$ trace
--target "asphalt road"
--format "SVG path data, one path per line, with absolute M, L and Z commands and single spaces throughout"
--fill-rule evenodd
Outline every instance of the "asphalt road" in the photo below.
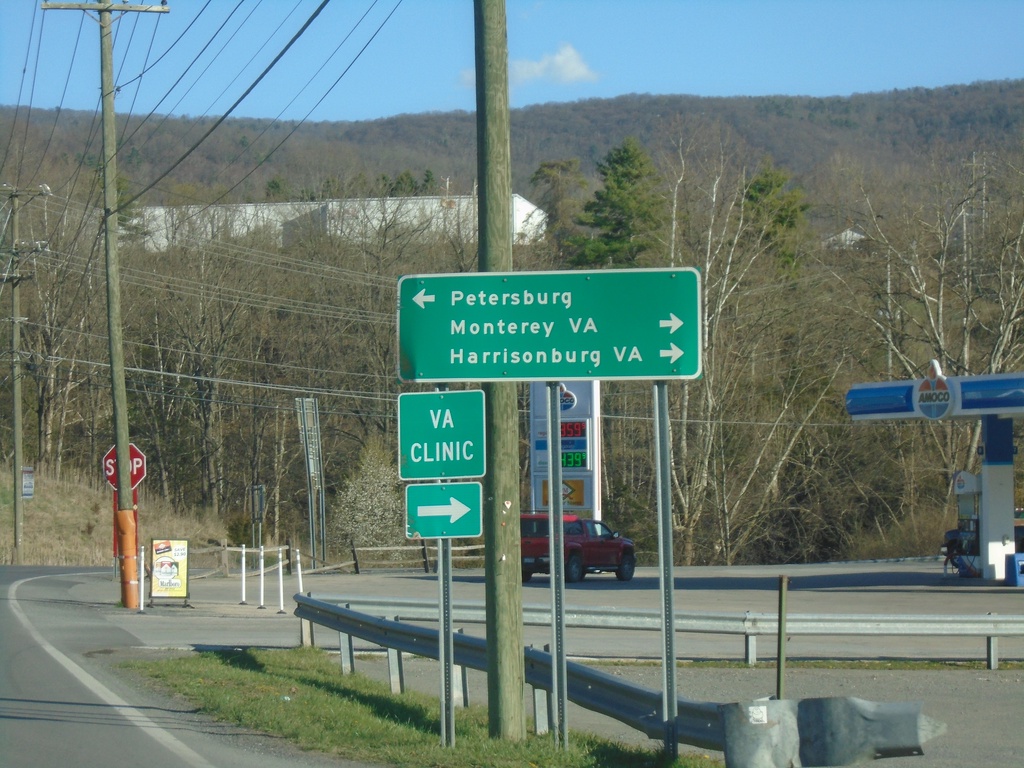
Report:
M 117 674 L 110 663 L 140 650 L 140 638 L 108 619 L 118 614 L 119 586 L 110 581 L 109 572 L 83 575 L 68 569 L 0 567 L 0 763 L 7 768 L 66 768 L 70 766 L 130 766 L 216 768 L 285 768 L 320 768 L 357 765 L 306 755 L 275 740 L 209 721 L 180 702 L 159 698 L 150 690 Z M 175 645 L 190 634 L 186 623 L 180 622 Z
M 130 765 L 167 766 L 337 766 L 346 764 L 302 754 L 273 740 L 208 722 L 178 702 L 157 700 L 152 692 L 112 667 L 119 658 L 161 653 L 168 649 L 238 646 L 292 647 L 299 639 L 290 596 L 299 589 L 294 576 L 280 586 L 272 577 L 262 585 L 250 575 L 246 582 L 246 605 L 242 605 L 239 578 L 192 579 L 189 604 L 168 600 L 139 612 L 119 608 L 120 588 L 110 571 L 0 567 L 0 741 L 3 766 Z M 837 613 L 948 614 L 1024 614 L 1024 590 L 944 576 L 939 562 L 929 561 L 764 568 L 681 568 L 676 571 L 676 610 L 774 612 L 780 573 L 790 576 L 789 613 Z M 1021 670 L 810 670 L 789 668 L 786 678 L 787 698 L 851 696 L 877 701 L 921 701 L 928 716 L 948 724 L 948 733 L 926 744 L 924 757 L 888 759 L 887 764 L 939 768 L 1013 764 L 1023 744 L 1024 674 Z M 973 638 L 792 638 L 787 651 L 789 659 L 917 657 L 951 659 L 984 659 L 984 640 Z M 763 664 L 755 669 L 681 668 L 677 679 L 678 695 L 698 701 L 745 701 L 775 692 L 774 645 L 765 639 L 757 652 Z M 607 669 L 658 690 L 662 673 L 659 665 L 614 665 L 614 659 L 659 659 L 660 637 L 655 632 L 568 631 L 569 656 L 606 659 Z M 434 575 L 406 572 L 305 577 L 303 591 L 334 595 L 438 597 Z M 656 571 L 640 568 L 634 581 L 623 585 L 612 576 L 591 576 L 566 590 L 566 605 L 614 605 L 656 609 L 660 599 Z M 679 635 L 675 646 L 680 659 L 742 659 L 741 638 Z M 609 719 L 569 706 L 569 728 L 593 730 L 621 740 L 646 743 L 646 738 Z M 405 670 L 410 685 L 436 692 L 438 679 L 436 662 L 408 659 Z M 483 600 L 483 573 L 469 571 L 455 575 L 454 600 Z M 524 602 L 548 604 L 547 579 L 538 577 L 524 587 Z M 1002 638 L 999 647 L 1001 659 L 1024 659 L 1024 640 Z M 486 682 L 481 673 L 469 673 L 471 702 L 486 701 Z M 357 670 L 383 678 L 387 672 L 383 662 L 360 656 Z M 525 640 L 538 646 L 550 641 L 550 631 L 528 627 Z M 319 633 L 316 644 L 337 649 L 336 635 Z M 467 633 L 483 634 L 483 627 L 466 626 Z

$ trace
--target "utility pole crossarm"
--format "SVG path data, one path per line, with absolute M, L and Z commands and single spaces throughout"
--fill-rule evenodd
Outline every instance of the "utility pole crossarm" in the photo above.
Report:
M 40 7 L 44 10 L 81 10 L 103 12 L 152 12 L 165 13 L 171 9 L 165 5 L 152 6 L 148 5 L 113 3 L 81 2 L 74 3 L 56 2 L 43 2 Z

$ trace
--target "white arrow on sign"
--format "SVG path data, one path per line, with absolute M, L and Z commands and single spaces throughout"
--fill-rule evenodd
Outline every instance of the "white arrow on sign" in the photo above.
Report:
M 667 320 L 661 320 L 659 323 L 660 327 L 665 328 L 671 328 L 670 333 L 674 332 L 684 324 L 674 313 L 670 313 L 670 318 Z
M 670 358 L 670 362 L 674 363 L 679 357 L 683 355 L 683 350 L 673 343 L 670 345 L 670 349 L 662 350 L 660 352 L 660 356 Z
M 454 497 L 450 497 L 449 504 L 422 506 L 418 508 L 417 513 L 419 517 L 449 517 L 452 525 L 466 514 L 472 509 Z
M 413 301 L 421 308 L 425 308 L 425 303 L 431 303 L 435 301 L 435 296 L 426 294 L 426 289 L 424 288 L 413 297 Z

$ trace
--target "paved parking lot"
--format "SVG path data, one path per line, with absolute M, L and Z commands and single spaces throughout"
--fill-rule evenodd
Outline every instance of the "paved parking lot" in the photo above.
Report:
M 675 573 L 676 612 L 695 611 L 775 613 L 780 575 L 789 576 L 788 614 L 905 614 L 946 615 L 953 623 L 959 615 L 993 613 L 1024 616 L 1024 590 L 943 574 L 941 561 L 931 560 L 776 567 L 678 568 Z M 948 733 L 927 744 L 925 757 L 892 759 L 887 764 L 943 768 L 1011 764 L 1022 743 L 1019 724 L 1024 704 L 1024 673 L 1019 669 L 952 668 L 932 671 L 789 668 L 786 677 L 786 698 L 852 696 L 877 701 L 922 701 L 927 715 L 948 725 Z M 71 589 L 73 598 L 92 602 L 113 623 L 133 634 L 143 648 L 241 645 L 292 646 L 298 641 L 298 622 L 292 615 L 296 577 L 286 577 L 280 592 L 275 575 L 264 583 L 262 609 L 258 582 L 250 574 L 246 583 L 247 605 L 240 605 L 241 585 L 238 577 L 193 579 L 189 607 L 167 600 L 138 614 L 117 608 L 119 584 L 97 576 Z M 742 637 L 681 634 L 676 639 L 679 695 L 696 701 L 741 701 L 771 695 L 775 690 L 775 639 L 764 637 L 758 647 L 759 666 L 753 669 L 691 667 L 685 661 L 707 659 L 743 660 Z M 984 661 L 986 650 L 984 638 L 849 637 L 835 638 L 793 637 L 786 647 L 791 663 L 801 659 L 916 658 Z M 653 689 L 661 689 L 660 633 L 639 631 L 569 630 L 566 641 L 569 657 L 604 660 L 605 668 Z M 303 591 L 324 595 L 437 598 L 438 588 L 434 574 L 405 572 L 305 576 Z M 621 606 L 657 610 L 661 600 L 656 569 L 639 568 L 633 581 L 623 585 L 610 575 L 591 576 L 566 588 L 566 606 Z M 595 730 L 623 740 L 646 742 L 647 738 L 609 719 L 570 706 L 569 727 Z M 482 571 L 458 571 L 453 582 L 453 600 L 484 600 L 484 580 Z M 431 692 L 438 688 L 437 662 L 411 659 L 405 663 L 409 684 Z M 537 577 L 523 588 L 523 603 L 551 604 L 547 578 Z M 356 662 L 359 671 L 384 678 L 387 669 L 379 654 L 366 653 Z M 999 642 L 1000 659 L 1024 659 L 1024 639 L 1003 637 Z M 483 673 L 469 672 L 470 699 L 481 704 L 487 697 Z M 551 641 L 549 628 L 526 628 L 525 641 L 540 647 Z M 337 635 L 323 630 L 317 634 L 317 645 L 337 649 Z M 466 632 L 483 635 L 483 626 L 467 625 Z M 649 661 L 645 664 L 616 664 L 621 659 Z M 279 613 L 279 595 L 284 593 L 284 613 Z M 358 652 L 376 650 L 357 644 Z

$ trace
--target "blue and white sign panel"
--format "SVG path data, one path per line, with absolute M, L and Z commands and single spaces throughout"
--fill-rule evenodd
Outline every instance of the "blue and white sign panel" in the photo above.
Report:
M 934 420 L 948 418 L 976 418 L 987 415 L 1003 415 L 1024 414 L 1024 373 L 1014 373 L 956 377 L 944 377 L 937 361 L 932 360 L 925 378 L 919 380 L 872 383 L 855 385 L 846 394 L 846 410 L 853 420 L 921 418 Z

